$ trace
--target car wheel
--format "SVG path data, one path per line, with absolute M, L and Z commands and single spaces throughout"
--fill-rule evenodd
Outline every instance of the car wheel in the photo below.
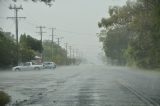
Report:
M 40 68 L 38 67 L 33 68 L 36 70 L 40 70 Z
M 20 71 L 20 69 L 18 68 L 16 68 L 15 71 Z

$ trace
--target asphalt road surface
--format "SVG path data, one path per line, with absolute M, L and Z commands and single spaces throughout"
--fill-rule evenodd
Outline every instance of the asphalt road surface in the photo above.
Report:
M 135 69 L 124 68 L 120 67 L 116 67 L 89 65 L 82 65 L 78 66 L 61 67 L 54 70 L 26 71 L 4 71 L 0 72 L 0 89 L 8 93 L 12 97 L 12 102 L 7 106 L 160 106 L 160 73 L 151 71 L 142 71 Z

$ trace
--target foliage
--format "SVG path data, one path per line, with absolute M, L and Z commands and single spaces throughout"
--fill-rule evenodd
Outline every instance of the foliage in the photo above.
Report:
M 57 64 L 61 65 L 66 64 L 66 58 L 67 60 L 66 55 L 66 51 L 60 46 L 59 46 L 54 42 L 52 46 L 52 42 L 47 40 L 48 41 L 44 41 L 43 45 L 44 49 L 44 53 L 43 51 L 44 56 L 44 60 L 47 61 L 53 61 Z
M 104 45 L 103 47 L 105 51 L 106 56 L 109 57 L 110 57 L 111 60 L 114 60 L 110 62 L 117 64 L 122 65 L 126 64 L 126 60 L 124 56 L 124 53 L 127 47 L 129 39 L 128 33 L 130 33 L 124 28 L 118 28 L 116 29 L 115 29 L 108 31 L 107 35 L 104 41 Z
M 31 36 L 24 34 L 22 36 L 21 34 L 20 41 L 20 47 L 21 61 L 24 62 L 29 61 L 33 59 L 35 55 L 35 52 L 42 52 L 42 48 L 41 41 L 31 37 Z
M 38 1 L 43 2 L 48 5 L 50 5 L 51 1 L 52 2 L 56 0 L 32 0 L 33 2 L 37 2 Z M 11 1 L 17 2 L 17 0 L 13 0 Z M 30 1 L 28 0 L 23 0 L 26 1 Z
M 4 92 L 2 91 L 0 91 L 0 106 L 5 106 L 6 104 L 10 102 L 10 96 Z
M 29 35 L 23 34 L 22 36 L 21 34 L 20 42 L 22 46 L 26 46 L 31 49 L 38 52 L 42 52 L 43 48 L 40 40 L 38 40 L 34 38 Z
M 41 41 L 31 37 L 30 35 L 22 34 L 20 37 L 19 46 L 18 44 L 19 56 L 20 62 L 25 62 L 30 61 L 34 58 L 36 54 L 40 54 L 43 53 L 44 62 L 45 61 L 53 61 L 57 64 L 62 65 L 67 64 L 67 65 L 71 64 L 71 63 L 76 61 L 75 59 L 71 59 L 67 57 L 67 55 L 66 50 L 62 48 L 62 47 L 58 45 L 54 42 L 52 46 L 52 44 L 51 41 L 45 41 L 43 42 L 44 50 L 41 43 Z M 15 42 L 15 39 L 10 36 L 10 33 L 8 33 L 0 31 L 0 50 L 3 52 L 0 52 L 0 66 L 1 68 L 6 67 L 8 67 L 16 64 L 17 58 L 15 54 L 17 54 L 17 46 Z M 52 51 L 53 49 L 53 53 Z
M 16 63 L 16 54 L 15 56 L 16 52 L 16 45 L 14 41 L 13 40 L 10 35 L 9 35 L 5 32 L 0 31 L 0 52 L 1 50 L 0 55 L 0 66 L 1 68 L 4 67 L 2 68 L 10 66 L 12 64 Z
M 126 61 L 126 65 L 127 64 L 133 65 L 134 64 L 142 68 L 158 68 L 160 63 L 160 11 L 160 5 L 159 7 L 160 1 L 158 0 L 153 0 L 151 1 L 147 0 L 137 0 L 137 2 L 135 2 L 127 1 L 125 6 L 119 7 L 111 7 L 109 10 L 110 17 L 108 18 L 104 18 L 98 23 L 99 27 L 103 27 L 107 29 L 108 30 L 107 35 L 103 41 L 104 50 L 106 54 L 106 56 L 112 59 L 121 60 L 122 58 L 122 60 Z M 117 30 L 121 30 L 118 33 Z M 117 32 L 115 33 L 110 33 L 112 32 Z

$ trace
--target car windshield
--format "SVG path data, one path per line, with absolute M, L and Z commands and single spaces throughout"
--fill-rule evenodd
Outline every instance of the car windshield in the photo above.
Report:
M 160 0 L 0 0 L 0 106 L 160 106 Z
M 31 63 L 25 63 L 22 65 L 27 66 L 31 65 L 29 64 Z
M 52 64 L 48 62 L 44 62 L 46 63 L 42 63 L 47 65 L 48 64 Z

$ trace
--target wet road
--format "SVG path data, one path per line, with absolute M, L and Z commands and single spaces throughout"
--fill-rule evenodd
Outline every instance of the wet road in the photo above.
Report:
M 12 97 L 12 101 L 9 105 L 16 106 L 160 106 L 160 73 L 158 72 L 138 71 L 140 70 L 126 68 L 116 67 L 99 66 L 91 65 L 80 65 L 82 66 L 61 67 L 54 70 L 29 71 L 13 72 L 9 71 L 5 72 L 0 72 L 0 90 L 6 91 Z

